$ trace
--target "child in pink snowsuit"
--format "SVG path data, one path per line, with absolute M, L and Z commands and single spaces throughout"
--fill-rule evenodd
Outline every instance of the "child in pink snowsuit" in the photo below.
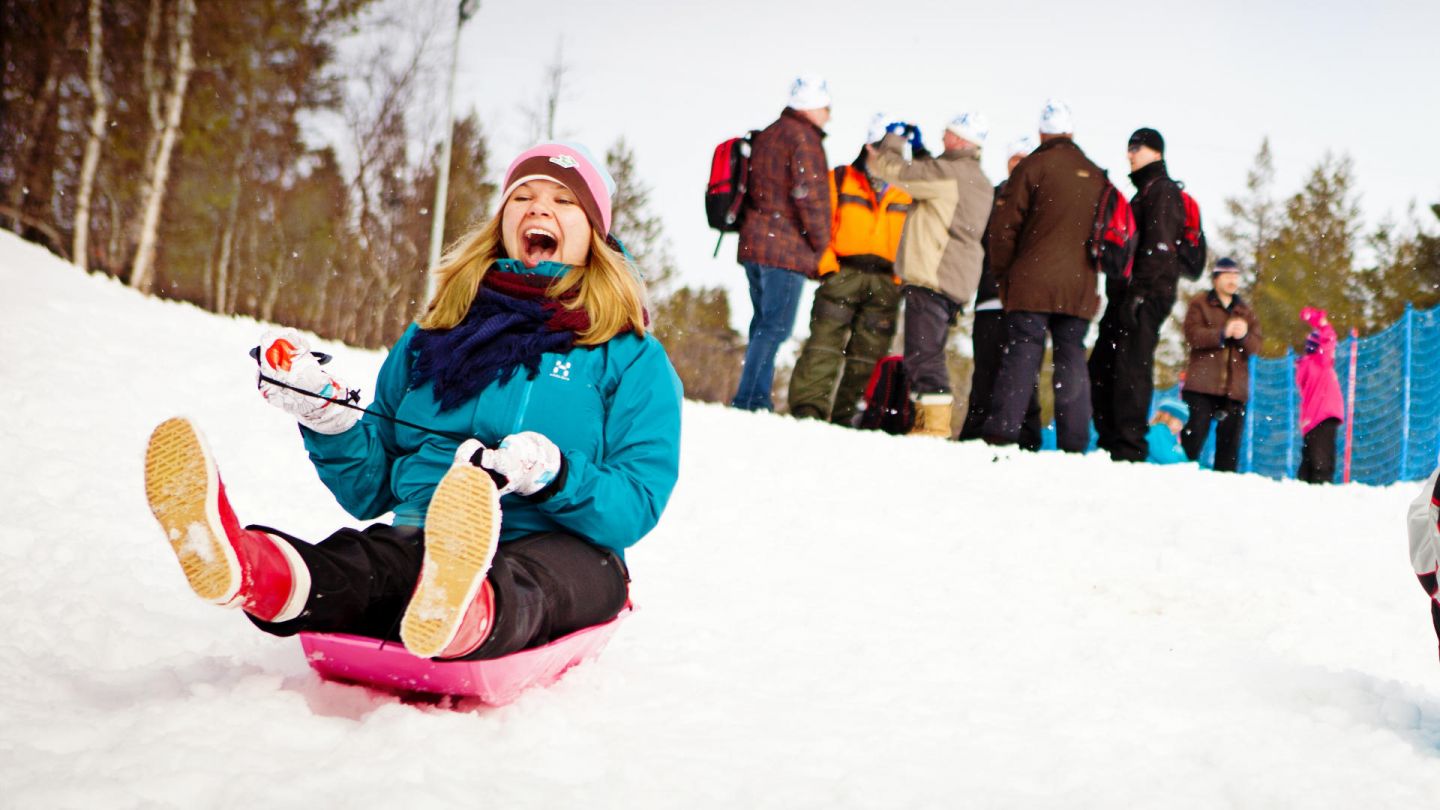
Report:
M 1296 478 L 1312 483 L 1328 483 L 1334 480 L 1337 431 L 1344 413 L 1339 381 L 1334 367 L 1337 336 L 1325 310 L 1307 306 L 1301 310 L 1300 318 L 1313 328 L 1305 342 L 1305 353 L 1296 364 L 1296 386 L 1300 396 L 1300 428 L 1304 438 L 1302 458 Z

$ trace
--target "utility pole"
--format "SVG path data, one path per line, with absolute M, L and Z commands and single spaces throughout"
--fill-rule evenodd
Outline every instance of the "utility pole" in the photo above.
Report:
M 439 263 L 442 249 L 448 191 L 448 181 L 451 163 L 453 132 L 453 100 L 462 27 L 479 9 L 481 0 L 459 0 L 457 11 L 457 21 L 452 51 L 445 105 L 445 121 L 441 154 L 438 170 L 436 194 L 433 210 L 429 257 L 427 269 L 426 305 L 434 298 L 436 281 L 433 271 Z

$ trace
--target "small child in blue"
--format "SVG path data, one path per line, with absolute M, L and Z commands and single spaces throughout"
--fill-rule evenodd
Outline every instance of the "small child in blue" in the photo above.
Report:
M 1178 436 L 1189 418 L 1189 406 L 1179 399 L 1167 398 L 1158 404 L 1147 433 L 1148 454 L 1147 459 L 1148 463 L 1161 464 L 1183 463 L 1189 460 L 1184 451 Z

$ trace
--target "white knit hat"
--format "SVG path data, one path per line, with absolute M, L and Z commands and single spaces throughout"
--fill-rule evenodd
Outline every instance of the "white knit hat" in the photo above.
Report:
M 882 140 L 887 133 L 887 125 L 890 119 L 882 112 L 874 114 L 870 122 L 868 128 L 865 142 L 868 144 L 873 144 Z
M 1043 134 L 1068 134 L 1074 131 L 1072 114 L 1069 105 L 1062 100 L 1051 97 L 1046 102 L 1041 113 L 1039 121 L 1039 132 Z
M 1006 159 L 1017 155 L 1027 156 L 1037 148 L 1037 144 L 1034 137 L 1030 135 L 1026 135 L 1009 142 L 1005 155 Z
M 966 111 L 954 118 L 947 126 L 947 130 L 957 136 L 978 146 L 983 146 L 989 130 L 988 121 L 984 115 L 977 111 Z
M 801 111 L 827 108 L 831 106 L 831 98 L 826 80 L 815 74 L 802 74 L 795 79 L 790 88 L 788 107 Z

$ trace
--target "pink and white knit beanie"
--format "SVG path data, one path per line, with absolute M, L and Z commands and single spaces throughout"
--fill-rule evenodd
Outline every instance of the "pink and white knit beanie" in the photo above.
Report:
M 589 151 L 581 144 L 569 142 L 551 142 L 537 145 L 521 153 L 510 165 L 506 172 L 501 199 L 503 204 L 520 185 L 531 180 L 541 178 L 560 183 L 576 195 L 591 224 L 604 236 L 609 236 L 611 221 L 611 202 L 615 187 L 614 180 L 600 163 L 594 160 Z

